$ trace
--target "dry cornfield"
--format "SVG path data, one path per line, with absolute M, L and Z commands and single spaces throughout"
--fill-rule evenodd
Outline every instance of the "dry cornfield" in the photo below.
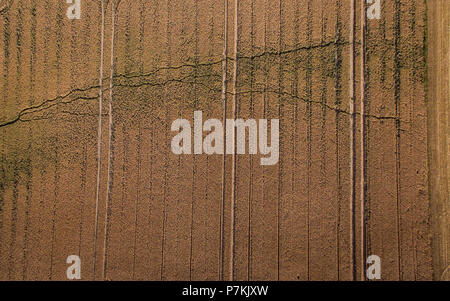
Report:
M 66 280 L 67 256 L 80 256 L 83 280 L 365 280 L 367 256 L 380 256 L 382 280 L 419 280 L 448 279 L 449 260 L 448 183 L 449 2 L 445 0 L 382 0 L 381 19 L 366 20 L 363 0 L 81 0 L 81 19 L 68 19 L 66 0 L 2 0 L 0 10 L 0 280 Z M 202 111 L 204 118 L 280 119 L 280 157 L 277 165 L 260 166 L 260 155 L 176 155 L 171 152 L 171 123 L 178 118 L 192 119 L 193 111 Z

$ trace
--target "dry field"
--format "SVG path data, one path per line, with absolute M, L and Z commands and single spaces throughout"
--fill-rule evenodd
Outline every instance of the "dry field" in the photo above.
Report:
M 224 0 L 83 0 L 80 20 L 67 19 L 65 0 L 2 0 L 0 8 L 0 280 L 66 280 L 67 256 L 78 255 L 81 259 L 83 280 L 359 280 L 364 277 L 367 257 L 374 254 L 381 258 L 383 280 L 420 280 L 443 279 L 448 261 L 448 145 L 445 141 L 448 125 L 448 1 L 402 0 L 382 1 L 381 19 L 364 20 L 361 1 L 339 0 L 229 0 L 226 12 Z M 178 118 L 192 119 L 194 110 L 202 110 L 204 119 L 211 118 L 263 118 L 280 120 L 280 162 L 275 166 L 260 166 L 260 155 L 193 155 L 175 156 L 171 151 L 171 122 Z

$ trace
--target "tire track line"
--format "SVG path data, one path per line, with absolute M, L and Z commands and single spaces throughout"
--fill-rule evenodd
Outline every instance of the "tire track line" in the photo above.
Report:
M 233 129 L 233 142 L 232 169 L 231 194 L 230 227 L 231 225 L 230 234 L 230 259 L 229 266 L 230 270 L 229 272 L 230 280 L 234 281 L 234 265 L 235 257 L 234 259 L 235 249 L 235 211 L 237 192 L 237 130 L 235 126 Z M 233 119 L 236 120 L 238 116 L 238 86 L 237 88 L 238 81 L 239 55 L 238 57 L 239 49 L 239 28 L 239 20 L 240 16 L 239 9 L 239 0 L 235 0 L 234 5 L 234 51 L 233 74 L 233 81 L 232 114 Z
M 307 207 L 307 278 L 309 282 L 310 278 L 310 259 L 311 255 L 310 242 L 310 238 L 311 234 L 310 229 L 310 222 L 311 184 L 312 155 L 312 106 L 309 101 L 307 104 L 307 111 L 308 127 L 307 131 L 308 151 L 308 155 L 307 159 L 308 163 L 307 172 L 308 176 L 307 181 L 307 200 L 308 198 Z M 309 49 L 307 53 L 307 57 L 306 86 L 306 98 L 311 101 L 312 97 L 312 54 L 310 50 Z M 308 0 L 307 29 L 307 41 L 308 45 L 312 45 L 312 0 Z
M 340 152 L 340 139 L 339 133 L 341 124 L 340 121 L 340 111 L 335 112 L 336 127 L 335 131 L 336 147 L 336 154 L 337 186 L 338 203 L 337 206 L 336 235 L 337 250 L 336 254 L 337 270 L 337 281 L 341 280 L 340 267 L 341 269 L 340 260 L 340 251 L 341 243 L 340 239 L 341 221 L 341 196 L 342 198 L 341 189 L 342 182 L 341 175 Z M 335 54 L 335 106 L 339 109 L 341 109 L 342 99 L 342 86 L 341 82 L 342 78 L 342 47 L 340 43 L 342 39 L 342 31 L 341 10 L 342 6 L 340 1 L 338 0 L 335 5 L 337 20 L 336 18 L 335 33 L 336 31 L 335 42 L 336 47 Z
M 150 142 L 149 140 L 150 145 L 149 162 L 150 163 L 149 170 L 150 168 L 149 177 L 149 192 L 148 223 L 150 230 L 152 226 L 151 220 L 152 208 L 154 200 L 155 200 L 153 190 L 154 185 L 153 182 L 154 154 L 156 154 L 156 150 L 154 150 L 154 142 L 155 138 L 154 137 L 155 131 L 154 122 L 150 122 Z M 153 7 L 152 14 L 152 33 L 154 37 L 158 37 L 158 12 L 159 4 L 158 0 L 156 0 Z M 152 60 L 152 69 L 156 69 L 157 62 L 157 58 L 153 57 Z M 148 243 L 147 245 L 149 250 L 149 259 L 151 255 L 151 249 Z M 152 107 L 151 111 L 154 113 L 154 109 Z M 148 273 L 149 277 L 152 275 Z
M 401 209 L 401 201 L 400 197 L 401 187 L 401 179 L 400 174 L 401 170 L 400 161 L 400 145 L 401 141 L 400 124 L 400 94 L 401 90 L 400 65 L 400 23 L 401 5 L 399 0 L 395 0 L 394 29 L 394 47 L 395 51 L 394 58 L 394 94 L 396 123 L 396 155 L 395 153 L 396 161 L 396 197 L 397 201 L 396 208 L 397 240 L 397 257 L 398 279 L 402 280 L 402 275 L 400 259 L 401 259 Z
M 270 68 L 268 67 L 269 63 L 269 58 L 265 56 L 264 69 L 264 82 L 263 105 L 263 119 L 266 119 L 269 113 L 269 104 L 268 95 L 267 91 L 269 87 L 269 76 Z M 267 51 L 269 48 L 268 30 L 269 26 L 269 4 L 270 0 L 265 0 L 265 4 L 264 27 L 264 51 Z M 262 178 L 263 188 L 262 186 L 263 196 L 262 203 L 265 204 L 261 207 L 266 207 L 267 195 L 267 190 L 265 189 L 267 177 L 266 173 L 266 169 L 262 168 Z M 265 221 L 263 221 L 262 225 L 265 226 Z
M 28 267 L 28 245 L 29 239 L 28 235 L 31 205 L 32 193 L 31 189 L 32 173 L 31 153 L 33 153 L 32 145 L 33 137 L 33 131 L 31 126 L 28 126 L 28 132 L 29 138 L 27 163 L 28 167 L 26 177 L 26 188 L 27 192 L 26 201 L 24 233 L 24 245 L 22 257 L 23 267 L 22 273 L 23 277 L 22 279 L 26 280 L 27 273 Z M 34 75 L 35 71 L 36 34 L 36 6 L 34 1 L 30 9 L 31 15 L 31 23 L 30 34 L 31 38 L 30 43 L 30 59 L 29 63 L 30 71 L 30 88 L 29 105 L 32 106 L 34 101 L 35 87 L 35 79 Z
M 102 141 L 103 137 L 102 132 L 103 126 L 103 122 L 102 118 L 103 114 L 103 98 L 104 56 L 105 30 L 105 15 L 106 13 L 105 0 L 101 0 L 101 18 L 100 59 L 99 82 L 99 98 L 98 128 L 97 147 L 97 169 L 96 188 L 95 211 L 95 219 L 94 224 L 95 228 L 94 233 L 94 242 L 93 249 L 94 253 L 93 258 L 93 280 L 96 280 L 97 251 L 98 229 L 99 225 L 99 200 L 100 196 L 101 176 L 101 168 L 102 162 L 101 158 L 102 150 Z
M 383 13 L 381 17 L 380 24 L 380 30 L 379 34 L 381 35 L 382 39 L 382 43 L 385 48 L 387 46 L 386 29 L 386 15 L 388 14 Z M 380 73 L 381 79 L 381 83 L 384 87 L 386 79 L 387 67 L 386 56 L 386 52 L 382 52 L 381 57 L 381 75 Z M 381 3 L 381 7 L 382 11 L 386 11 L 386 3 L 387 2 L 383 1 Z
M 16 244 L 17 236 L 18 209 L 19 193 L 19 172 L 17 168 L 17 162 L 15 162 L 13 174 L 14 174 L 13 187 L 13 193 L 12 204 L 11 217 L 10 248 L 8 271 L 8 279 L 13 280 L 12 274 L 14 269 L 15 262 L 14 261 L 14 256 Z M 22 87 L 21 80 L 21 69 L 20 71 L 22 60 L 22 48 L 23 40 L 22 42 L 23 32 L 23 22 L 22 15 L 23 7 L 22 3 L 19 3 L 17 9 L 16 18 L 16 29 L 15 33 L 16 43 L 16 79 L 15 100 L 17 107 L 20 103 L 21 91 L 18 87 Z M 19 141 L 14 139 L 14 145 Z
M 194 76 L 193 92 L 194 96 L 194 111 L 198 111 L 198 102 L 199 100 L 197 88 L 198 67 L 199 59 L 199 14 L 198 1 L 195 1 L 194 7 L 195 13 L 194 38 L 195 36 L 194 65 L 195 63 Z M 192 178 L 192 184 L 191 207 L 191 212 L 190 235 L 190 243 L 189 266 L 189 280 L 192 281 L 193 251 L 193 237 L 194 229 L 195 197 L 195 182 L 197 171 L 197 162 L 195 154 L 193 157 Z
M 282 190 L 282 181 L 283 159 L 281 159 L 278 164 L 278 190 L 277 192 L 278 196 L 277 209 L 277 280 L 280 281 L 280 268 L 281 256 L 280 252 L 281 244 L 281 230 Z M 279 140 L 280 158 L 284 158 L 281 152 L 283 149 L 283 129 L 282 125 L 283 109 L 284 108 L 283 104 L 284 98 L 283 100 L 281 92 L 283 89 L 283 59 L 281 55 L 279 56 L 278 85 L 279 92 L 278 99 L 278 113 L 279 125 L 282 134 L 280 135 Z M 279 49 L 280 53 L 282 52 L 284 47 L 283 42 L 283 7 L 282 0 L 279 0 Z
M 8 98 L 7 93 L 8 89 L 9 59 L 10 54 L 9 51 L 10 37 L 9 30 L 10 32 L 9 10 L 4 10 L 3 27 L 3 79 L 3 93 L 3 106 L 6 107 Z M 3 231 L 4 215 L 5 191 L 6 181 L 2 180 L 0 183 L 0 195 L 1 199 L 0 206 L 0 245 L 3 245 Z M 6 170 L 5 166 L 6 160 L 6 131 L 5 127 L 2 131 L 2 174 L 5 174 Z M 0 261 L 2 258 L 2 248 L 0 248 Z
M 3 71 L 3 81 L 4 79 L 3 88 L 3 95 L 4 107 L 7 108 L 8 98 L 8 93 L 9 83 L 8 79 L 9 75 L 10 57 L 10 46 L 11 42 L 10 31 L 11 31 L 9 6 L 7 5 L 2 13 L 4 12 L 3 35 L 3 41 L 4 43 L 3 48 L 4 52 Z M 2 201 L 0 204 L 0 212 L 1 216 L 0 225 L 0 242 L 4 243 L 3 242 L 3 231 L 4 217 L 5 193 L 7 182 L 7 180 L 5 176 L 4 183 L 2 181 Z M 6 147 L 7 137 L 6 128 L 3 131 L 3 139 L 2 147 L 3 151 L 2 158 L 3 156 L 2 167 L 3 171 L 7 173 L 8 166 L 5 167 L 7 157 L 6 156 Z M 9 263 L 9 256 L 7 262 L 5 259 L 5 263 L 7 266 L 8 272 L 7 276 L 10 280 Z M 0 252 L 2 251 L 2 248 L 0 248 Z M 0 253 L 0 257 L 2 254 Z
M 251 281 L 252 275 L 251 269 L 252 267 L 252 229 L 251 225 L 252 207 L 253 192 L 254 170 L 254 162 L 252 157 L 250 160 L 250 181 L 249 185 L 248 206 L 248 235 L 247 248 L 248 246 L 247 255 L 247 281 Z M 255 52 L 255 21 L 254 0 L 252 0 L 251 3 L 251 50 L 252 56 Z M 255 75 L 255 68 L 254 59 L 251 59 L 250 82 L 251 91 L 254 89 Z M 250 104 L 251 118 L 255 118 L 254 105 L 254 93 L 252 92 L 250 94 Z
M 50 99 L 43 100 L 43 102 L 38 105 L 22 109 L 16 116 L 16 117 L 8 121 L 0 123 L 0 127 L 3 127 L 11 125 L 17 122 L 29 121 L 21 119 L 23 115 L 29 114 L 35 112 L 39 112 L 43 109 L 37 110 L 48 104 L 58 100 L 61 101 L 79 92 L 86 92 L 92 89 L 98 89 L 100 85 L 94 85 L 83 88 L 77 88 L 68 92 L 68 93 L 60 95 Z M 158 72 L 167 70 L 180 69 L 186 67 L 194 68 L 196 65 L 188 64 L 177 66 L 171 66 L 159 67 L 150 73 L 138 74 L 132 74 L 128 75 L 124 74 L 115 74 L 114 79 L 121 78 L 128 79 L 148 77 Z M 311 47 L 303 46 L 296 49 L 284 51 L 284 53 L 271 53 L 267 52 L 264 54 L 257 55 L 250 57 L 240 56 L 239 60 L 248 59 L 254 59 L 270 55 L 283 55 L 302 50 L 307 51 L 318 48 L 324 47 L 335 46 L 335 42 L 329 42 L 323 45 L 312 45 Z M 148 83 L 138 84 L 140 85 L 122 84 L 118 85 L 116 82 L 115 86 L 130 87 L 139 87 L 146 85 L 154 86 L 156 85 L 161 86 L 166 84 L 168 82 L 160 83 Z M 219 60 L 214 62 L 204 63 L 199 63 L 198 66 L 208 66 L 223 63 L 223 60 Z M 367 117 L 382 119 L 395 119 L 395 117 L 389 116 L 380 116 L 372 115 Z M 49 105 L 50 106 L 43 108 L 47 109 L 59 104 L 57 103 Z M 249 93 L 249 91 L 242 91 L 237 94 L 242 94 Z M 74 100 L 82 99 L 86 99 L 90 100 L 90 98 L 85 98 L 79 97 Z M 346 42 L 342 42 L 342 46 L 349 44 Z M 283 92 L 283 94 L 294 97 L 288 93 Z M 228 57 L 227 60 L 233 61 L 233 58 Z M 103 92 L 108 91 L 110 88 L 105 88 Z M 331 110 L 337 110 L 332 107 L 327 107 Z M 206 86 L 206 88 L 216 91 L 212 88 Z M 313 101 L 313 103 L 322 104 L 317 101 Z M 278 91 L 268 91 L 274 93 L 278 93 Z M 306 98 L 301 101 L 307 102 Z M 228 94 L 232 95 L 232 92 L 227 92 Z M 341 112 L 348 114 L 345 110 Z M 178 81 L 173 79 L 170 81 Z M 61 102 L 64 104 L 68 102 Z
M 299 139 L 299 102 L 295 100 L 294 105 L 293 114 L 292 118 L 295 125 L 293 130 L 292 139 L 293 140 L 292 147 L 292 166 L 294 167 L 292 171 L 291 186 L 291 194 L 294 195 L 299 191 L 297 183 L 299 177 L 298 177 L 296 172 L 298 169 L 299 162 L 299 157 L 297 153 L 300 143 L 298 143 Z M 300 41 L 300 6 L 299 1 L 296 1 L 294 17 L 294 41 L 295 45 L 299 45 Z M 294 67 L 292 89 L 292 95 L 298 99 L 299 95 L 299 81 L 300 59 L 296 58 L 294 63 Z M 297 280 L 301 279 L 302 275 L 300 270 L 297 276 Z M 297 265 L 301 265 L 300 261 Z
M 367 196 L 366 185 L 366 167 L 367 163 L 366 130 L 366 120 L 365 116 L 366 108 L 366 63 L 366 6 L 365 1 L 361 1 L 361 13 L 360 54 L 361 58 L 360 65 L 361 63 L 360 82 L 360 127 L 360 146 L 361 150 L 360 167 L 360 235 L 360 276 L 362 281 L 366 279 L 365 273 L 366 259 L 366 200 Z
M 168 172 L 169 158 L 166 151 L 165 155 L 164 172 L 164 194 L 163 217 L 162 234 L 161 257 L 161 280 L 165 280 L 164 271 L 165 273 L 165 263 L 164 259 L 165 243 L 165 236 L 167 217 L 167 204 L 168 176 Z M 166 38 L 167 60 L 169 66 L 171 63 L 171 4 L 171 0 L 167 0 L 167 11 L 166 34 L 167 34 Z M 168 93 L 168 89 L 166 85 L 164 91 L 164 98 L 166 102 L 165 106 L 166 114 L 166 130 L 169 125 L 169 120 Z M 166 146 L 169 147 L 169 140 L 167 131 L 166 131 L 165 138 Z M 169 76 L 167 72 L 166 80 Z
M 113 175 L 114 171 L 113 160 L 114 162 L 114 145 L 115 141 L 114 128 L 114 118 L 113 114 L 114 102 L 114 90 L 113 92 L 114 85 L 115 55 L 114 51 L 115 45 L 115 39 L 117 19 L 117 11 L 121 1 L 117 0 L 118 1 L 111 1 L 111 60 L 110 65 L 109 108 L 108 113 L 109 125 L 108 148 L 108 159 L 107 182 L 107 188 L 105 210 L 104 240 L 103 257 L 103 280 L 107 279 L 108 250 L 111 212 L 111 195 L 114 179 Z
M 365 69 L 363 66 L 362 70 L 365 70 L 365 95 L 363 100 L 365 109 L 363 113 L 365 121 L 365 165 L 364 167 L 365 171 L 364 175 L 365 179 L 365 206 L 364 210 L 365 224 L 365 252 L 364 267 L 368 266 L 366 260 L 372 254 L 372 240 L 371 217 L 372 210 L 371 207 L 372 199 L 371 201 L 372 174 L 370 166 L 371 158 L 373 157 L 373 153 L 370 148 L 372 141 L 371 134 L 372 136 L 371 119 L 366 117 L 366 116 L 371 114 L 372 110 L 371 106 L 372 92 L 371 88 L 372 76 L 372 68 L 376 73 L 377 69 L 372 67 L 373 66 L 372 53 L 367 45 L 370 45 L 374 39 L 374 32 L 368 21 L 366 20 L 364 43 L 365 45 Z M 366 274 L 363 279 L 366 279 Z M 367 5 L 366 10 L 367 12 Z
M 292 185 L 291 193 L 294 194 L 295 190 L 296 176 L 296 172 L 298 164 L 297 159 L 297 151 L 298 129 L 298 101 L 295 101 L 294 105 L 293 116 L 293 120 L 295 124 L 294 130 L 292 138 L 293 140 L 293 149 L 292 147 L 293 159 L 292 164 L 294 168 L 292 172 L 291 187 Z M 299 79 L 299 71 L 300 65 L 298 59 L 295 59 L 294 66 L 294 73 L 293 78 L 295 84 L 292 84 L 292 93 L 290 93 L 296 97 L 300 96 L 299 95 L 299 87 L 298 83 Z M 295 45 L 299 45 L 300 23 L 300 9 L 298 1 L 296 3 L 294 21 L 295 24 L 294 31 L 295 29 L 294 38 Z
M 88 143 L 85 141 L 83 144 L 83 155 L 81 165 L 81 186 L 82 196 L 80 200 L 80 211 L 79 234 L 78 256 L 82 259 L 82 246 L 83 238 L 82 240 L 83 231 L 83 227 L 85 207 L 86 203 L 85 198 L 87 190 L 87 180 L 88 158 Z M 87 37 L 90 35 L 91 13 L 89 9 L 86 13 L 86 17 L 87 21 L 83 28 L 84 35 Z M 89 43 L 87 39 L 85 39 L 83 44 L 84 54 L 87 57 L 89 53 Z M 83 66 L 85 70 L 88 70 L 89 64 L 87 60 L 82 60 L 84 61 Z M 83 122 L 82 128 L 84 133 L 88 131 L 87 127 Z M 101 118 L 101 115 L 98 117 Z
M 350 78 L 349 88 L 350 96 L 349 102 L 350 101 L 350 146 L 350 207 L 350 250 L 351 258 L 350 262 L 352 267 L 351 272 L 351 280 L 357 280 L 356 257 L 356 205 L 356 140 L 355 142 L 356 135 L 356 119 L 355 121 L 356 103 L 355 99 L 356 88 L 355 56 L 356 32 L 356 0 L 350 0 L 351 4 L 350 13 Z
M 417 10 L 416 1 L 414 1 L 411 6 L 409 12 L 411 16 L 410 21 L 411 36 L 414 41 L 412 55 L 414 59 L 412 68 L 411 73 L 413 88 L 414 95 L 417 95 L 417 74 L 416 69 L 419 67 L 415 58 L 420 57 L 418 50 L 420 45 L 415 41 L 417 33 L 416 32 L 416 26 Z M 416 201 L 414 198 L 412 201 L 412 215 L 413 219 L 412 224 L 412 229 L 416 230 L 411 232 L 411 237 L 413 249 L 413 277 L 414 281 L 417 281 L 418 273 L 417 242 L 415 232 L 418 227 L 416 217 L 417 215 L 418 217 Z M 409 120 L 413 122 L 414 118 L 413 112 L 416 112 L 415 101 L 412 101 L 409 108 Z M 408 148 L 409 152 L 409 157 L 411 158 L 414 152 L 413 147 L 413 143 L 410 143 Z M 414 131 L 412 123 L 410 124 L 410 131 Z M 416 186 L 418 184 L 415 180 Z
M 3 104 L 5 108 L 7 105 L 8 97 L 7 93 L 9 86 L 8 78 L 9 74 L 10 42 L 10 20 L 9 11 L 7 6 L 2 13 L 4 13 L 3 24 L 3 79 Z M 6 178 L 0 182 L 0 195 L 1 199 L 0 206 L 0 245 L 3 245 L 3 235 L 4 213 L 5 198 L 6 182 Z M 6 162 L 6 129 L 3 129 L 2 134 L 2 174 L 5 174 L 6 170 L 5 166 Z M 3 248 L 0 248 L 0 260 L 3 260 L 2 253 Z
M 214 57 L 215 47 L 215 28 L 216 24 L 215 17 L 215 1 L 210 1 L 209 11 L 210 15 L 209 23 L 210 27 L 209 36 L 210 46 L 209 53 L 209 57 L 212 58 Z M 205 192 L 205 199 L 207 203 L 215 199 L 210 197 L 209 188 L 213 186 L 210 183 L 210 162 L 212 167 L 216 161 L 210 161 L 209 155 L 206 158 L 206 171 Z M 206 245 L 210 245 L 210 236 L 207 236 L 206 241 Z M 211 216 L 210 210 L 207 206 L 206 211 L 207 216 Z M 205 247 L 204 254 L 205 258 L 206 258 L 208 251 Z M 205 221 L 205 228 L 208 228 L 209 225 L 207 221 Z M 210 278 L 211 273 L 208 269 L 208 279 Z M 207 118 L 209 119 L 210 117 L 208 114 Z M 208 262 L 205 263 L 208 265 Z
M 121 190 L 122 195 L 121 198 L 120 217 L 121 239 L 122 242 L 126 242 L 128 238 L 127 228 L 129 227 L 128 222 L 128 218 L 125 204 L 129 194 L 129 180 L 130 178 L 129 171 L 131 167 L 130 161 L 132 157 L 132 151 L 130 148 L 130 134 L 133 126 L 128 124 L 126 120 L 122 120 L 122 132 L 121 136 L 123 137 L 122 167 Z M 124 64 L 125 74 L 130 74 L 133 68 L 133 64 L 131 54 L 131 31 L 130 27 L 131 19 L 132 1 L 127 1 L 126 14 L 124 34 L 125 38 L 124 45 L 125 50 L 124 57 Z M 127 243 L 121 243 L 119 249 L 119 254 L 127 254 L 128 247 Z M 133 256 L 131 277 L 134 277 L 134 254 Z M 133 254 L 135 253 L 135 248 L 132 244 Z M 136 236 L 136 230 L 132 235 Z M 137 214 L 133 217 L 137 218 Z M 137 197 L 134 203 L 136 204 Z M 134 243 L 134 238 L 131 242 Z
M 48 19 L 48 15 L 42 19 L 46 20 L 45 21 L 45 29 L 43 34 L 44 38 L 44 54 L 43 63 L 44 67 L 43 74 L 44 75 L 47 75 L 49 71 L 49 34 L 48 34 L 51 30 L 51 25 Z M 39 217 L 39 222 L 41 226 L 39 234 L 40 244 L 40 257 L 43 258 L 48 255 L 44 246 L 47 247 L 47 246 L 42 244 L 44 241 L 45 236 L 44 233 L 46 229 L 44 225 L 47 219 L 42 213 Z M 41 185 L 40 206 L 41 212 L 45 212 L 46 202 L 45 203 L 46 191 L 45 172 L 42 168 L 40 178 L 41 176 Z M 45 76 L 42 85 L 42 95 L 47 95 L 49 88 L 49 76 Z M 42 272 L 47 268 L 46 263 L 42 259 L 41 266 L 40 265 Z M 45 3 L 44 9 L 47 9 L 50 5 L 50 0 L 46 0 Z
M 317 65 L 321 67 L 320 73 L 320 77 L 318 82 L 318 86 L 320 86 L 320 98 L 321 106 L 320 119 L 320 123 L 316 127 L 318 142 L 319 146 L 316 147 L 316 149 L 320 150 L 320 161 L 318 171 L 319 176 L 317 181 L 322 189 L 326 191 L 326 172 L 327 150 L 328 152 L 326 139 L 327 121 L 326 119 L 327 111 L 326 107 L 327 103 L 327 80 L 325 72 L 327 64 L 326 59 L 327 54 L 322 51 L 321 53 L 317 55 L 319 57 L 321 62 Z M 324 11 L 325 8 L 323 2 L 320 9 L 321 17 L 320 32 L 321 42 L 322 44 L 325 39 L 327 24 L 328 21 Z M 321 203 L 319 206 L 319 210 L 325 212 L 326 208 L 322 209 Z M 318 197 L 323 198 L 323 194 Z M 319 198 L 319 204 L 321 201 Z
M 135 214 L 134 227 L 135 231 L 134 235 L 133 252 L 133 265 L 132 269 L 133 273 L 132 275 L 132 279 L 135 280 L 136 259 L 137 245 L 138 219 L 138 211 L 140 200 L 140 193 L 141 171 L 141 163 L 142 136 L 142 125 L 141 120 L 142 118 L 141 113 L 138 113 L 138 140 L 137 151 L 138 159 L 137 182 L 136 198 L 135 207 Z M 140 58 L 139 73 L 143 74 L 144 70 L 144 59 L 143 61 L 144 53 L 144 47 L 143 42 L 145 31 L 145 2 L 142 0 L 140 0 L 139 30 L 139 43 L 138 50 Z
M 57 207 L 59 203 L 59 181 L 60 177 L 59 172 L 59 150 L 60 152 L 59 143 L 59 123 L 57 118 L 54 124 L 56 124 L 55 145 L 55 160 L 54 189 L 54 198 L 52 216 L 52 234 L 51 253 L 50 268 L 49 277 L 51 281 L 53 279 L 54 259 L 54 252 L 56 240 L 56 229 Z M 56 22 L 56 67 L 57 71 L 56 76 L 56 85 L 57 95 L 61 94 L 60 93 L 61 83 L 61 56 L 62 38 L 63 14 L 64 8 L 62 2 L 59 2 L 59 5 L 57 9 Z
M 150 170 L 149 175 L 149 197 L 148 218 L 148 222 L 150 229 L 152 225 L 151 223 L 152 205 L 154 200 L 153 189 L 153 164 L 154 148 L 153 150 L 154 145 L 153 140 L 154 142 L 154 131 L 153 122 L 151 122 L 150 125 L 150 144 L 149 163 L 150 161 L 149 170 Z M 151 249 L 149 245 L 147 245 L 149 250 L 149 259 L 151 255 Z M 151 279 L 150 276 L 149 279 Z

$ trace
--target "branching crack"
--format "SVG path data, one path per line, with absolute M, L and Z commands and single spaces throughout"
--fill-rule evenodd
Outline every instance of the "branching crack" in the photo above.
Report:
M 195 68 L 206 67 L 223 64 L 224 58 L 203 63 L 188 63 L 176 66 L 165 66 L 159 67 L 147 73 L 139 74 L 115 74 L 114 79 L 125 81 L 116 83 L 115 87 L 137 88 L 146 86 L 157 87 L 163 87 L 170 83 L 176 83 L 198 85 L 216 93 L 221 93 L 221 88 L 217 88 L 211 87 L 204 83 L 188 79 L 194 76 L 190 74 L 180 78 L 167 79 L 163 81 L 143 81 L 141 80 L 152 76 L 156 76 L 159 72 L 171 70 L 181 70 L 185 68 Z M 40 104 L 22 109 L 16 116 L 8 121 L 0 122 L 0 128 L 5 127 L 20 122 L 42 120 L 42 118 L 33 118 L 25 119 L 23 116 L 44 111 L 61 104 L 69 104 L 79 100 L 94 100 L 98 98 L 98 91 L 96 95 L 86 96 L 86 94 L 100 88 L 99 85 L 93 85 L 85 88 L 79 88 L 71 90 L 67 93 L 50 99 L 45 100 Z M 252 60 L 266 56 L 276 56 L 285 55 L 296 52 L 333 46 L 349 45 L 348 41 L 331 41 L 329 42 L 315 44 L 307 46 L 299 46 L 291 49 L 280 51 L 266 51 L 250 56 L 239 56 L 238 59 L 243 60 Z M 248 90 L 237 92 L 241 95 L 253 93 L 262 93 L 266 92 L 282 95 L 308 103 L 324 106 L 328 109 L 337 112 L 350 115 L 348 111 L 326 104 L 321 101 L 317 101 L 303 98 L 287 92 L 276 90 Z M 398 120 L 398 117 L 392 116 L 379 116 L 371 114 L 369 115 L 363 115 L 368 118 L 372 118 L 380 120 Z M 196 75 L 194 79 L 216 77 L 221 79 L 221 74 L 215 74 Z M 139 79 L 139 83 L 129 83 L 128 80 Z M 233 61 L 235 57 L 230 57 L 226 60 Z M 110 78 L 105 78 L 104 81 L 110 81 Z M 84 94 L 74 97 L 73 96 L 78 94 Z M 226 94 L 232 95 L 231 91 Z M 65 101 L 68 97 L 71 100 Z M 102 92 L 108 91 L 108 88 Z M 89 116 L 85 114 L 80 116 Z M 359 115 L 359 113 L 354 114 Z

